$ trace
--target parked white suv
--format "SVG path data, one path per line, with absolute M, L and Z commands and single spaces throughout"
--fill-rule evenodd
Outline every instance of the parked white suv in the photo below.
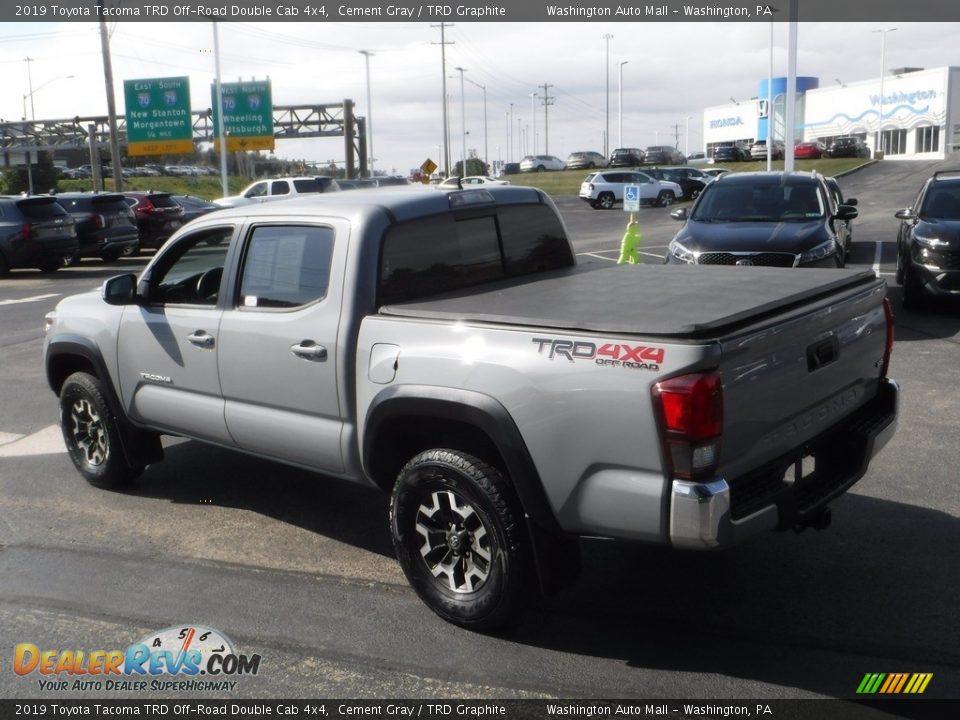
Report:
M 639 185 L 641 203 L 664 206 L 668 206 L 685 195 L 677 183 L 656 179 L 642 172 L 612 170 L 589 174 L 581 185 L 579 197 L 590 204 L 595 209 L 611 209 L 617 203 L 623 203 L 625 185 Z
M 565 163 L 559 158 L 549 155 L 537 155 L 533 156 L 526 156 L 521 160 L 520 167 L 520 172 L 534 172 L 555 171 L 564 170 L 566 167 Z
M 223 197 L 212 201 L 222 207 L 233 207 L 293 197 L 300 195 L 335 191 L 340 189 L 336 182 L 333 178 L 320 176 L 303 176 L 266 179 L 255 182 L 247 187 L 240 195 Z

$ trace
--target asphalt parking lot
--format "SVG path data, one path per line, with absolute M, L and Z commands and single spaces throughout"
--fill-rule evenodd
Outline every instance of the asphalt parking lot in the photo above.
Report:
M 385 497 L 378 492 L 180 440 L 169 441 L 166 462 L 152 467 L 127 492 L 103 492 L 86 485 L 71 466 L 58 435 L 55 398 L 45 384 L 41 359 L 43 316 L 65 295 L 93 288 L 110 275 L 143 267 L 143 259 L 122 259 L 110 265 L 91 260 L 49 276 L 18 270 L 0 284 L 0 648 L 30 641 L 40 646 L 100 649 L 123 647 L 148 633 L 183 622 L 219 628 L 247 651 L 263 655 L 262 673 L 242 681 L 235 697 L 603 697 L 779 698 L 852 697 L 865 672 L 933 672 L 927 698 L 960 698 L 960 496 L 957 470 L 960 466 L 960 310 L 952 303 L 912 313 L 902 310 L 894 281 L 896 210 L 909 204 L 935 164 L 886 161 L 841 178 L 844 194 L 859 199 L 852 266 L 872 268 L 888 281 L 895 308 L 897 341 L 889 373 L 903 386 L 899 431 L 863 479 L 834 506 L 833 526 L 824 532 L 773 534 L 723 554 L 690 554 L 598 541 L 584 541 L 584 575 L 576 586 L 530 611 L 519 626 L 496 637 L 472 634 L 443 623 L 418 602 L 392 558 Z M 597 211 L 573 196 L 556 199 L 582 263 L 614 263 L 627 215 L 620 210 Z M 639 211 L 645 262 L 659 262 L 679 224 L 661 207 Z M 0 671 L 0 697 L 44 697 L 35 679 Z M 657 312 L 654 298 L 637 313 Z

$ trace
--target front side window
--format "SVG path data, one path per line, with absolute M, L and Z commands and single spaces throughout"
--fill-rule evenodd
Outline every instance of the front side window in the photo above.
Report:
M 267 182 L 255 183 L 245 194 L 245 197 L 252 198 L 259 197 L 263 197 L 267 195 L 268 191 Z
M 328 227 L 287 225 L 259 226 L 253 230 L 247 246 L 240 283 L 239 303 L 242 308 L 291 308 L 305 305 L 325 298 L 328 289 L 334 238 L 334 231 Z
M 200 232 L 182 238 L 165 252 L 151 273 L 149 299 L 150 304 L 215 306 L 217 301 L 227 252 L 233 231 L 233 227 L 221 227 Z

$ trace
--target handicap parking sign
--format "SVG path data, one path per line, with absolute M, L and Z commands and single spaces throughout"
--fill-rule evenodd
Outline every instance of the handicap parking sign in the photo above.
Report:
M 629 212 L 635 212 L 639 211 L 640 197 L 640 189 L 639 185 L 626 185 L 624 188 L 624 193 L 623 210 Z

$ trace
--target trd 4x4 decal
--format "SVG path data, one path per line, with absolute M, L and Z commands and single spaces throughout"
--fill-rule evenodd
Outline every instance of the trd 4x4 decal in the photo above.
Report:
M 592 342 L 545 338 L 533 338 L 532 342 L 538 345 L 538 354 L 547 356 L 551 361 L 559 357 L 572 362 L 579 360 L 593 360 L 597 365 L 658 371 L 666 353 L 663 348 L 621 343 L 607 343 L 600 346 Z

